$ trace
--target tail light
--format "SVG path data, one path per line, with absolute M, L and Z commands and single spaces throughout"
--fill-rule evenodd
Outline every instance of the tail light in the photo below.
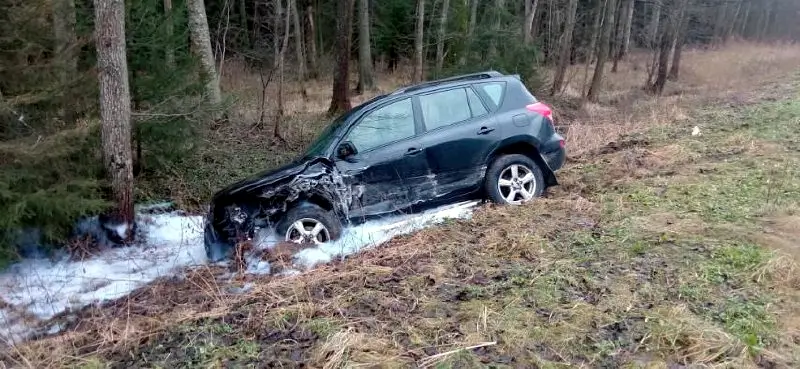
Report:
M 552 114 L 553 112 L 551 108 L 545 104 L 540 102 L 537 102 L 526 106 L 526 109 L 539 114 L 550 120 L 552 125 Z

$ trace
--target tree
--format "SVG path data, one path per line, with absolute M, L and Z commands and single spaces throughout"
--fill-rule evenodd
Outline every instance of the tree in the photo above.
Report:
M 596 55 L 596 46 L 600 35 L 605 6 L 608 0 L 596 0 L 596 6 L 594 12 L 594 17 L 591 30 L 591 35 L 587 52 L 586 61 L 584 71 L 582 94 L 586 93 L 586 83 L 588 79 L 590 66 Z
M 535 18 L 538 5 L 538 0 L 524 0 L 525 4 L 525 15 L 523 27 L 523 41 L 526 45 L 530 45 L 533 40 L 533 23 Z
M 616 0 L 608 0 L 606 8 L 604 24 L 600 42 L 596 67 L 589 90 L 587 95 L 587 99 L 594 102 L 598 100 L 602 82 L 605 64 L 608 57 L 611 40 L 611 36 L 612 30 L 615 24 L 614 19 L 617 6 L 616 5 Z
M 629 43 L 633 10 L 633 0 L 624 0 L 620 8 L 620 18 L 618 22 L 617 35 L 615 46 L 615 51 L 613 57 L 614 58 L 613 63 L 612 71 L 617 72 L 619 62 L 627 52 L 627 48 L 629 47 Z
M 319 71 L 317 59 L 316 34 L 316 29 L 314 19 L 314 10 L 313 5 L 308 5 L 306 13 L 307 21 L 308 25 L 306 33 L 306 44 L 308 47 L 307 53 L 310 73 L 310 77 L 317 78 Z
M 635 4 L 635 0 L 627 0 L 627 4 L 625 16 L 626 16 L 624 31 L 623 39 L 623 43 L 620 56 L 618 57 L 622 58 L 627 55 L 630 49 L 631 35 L 632 29 Z
M 444 57 L 444 45 L 445 39 L 448 14 L 450 5 L 449 6 L 450 0 L 444 0 L 442 7 L 442 12 L 440 18 L 439 26 L 437 43 L 436 60 L 436 72 L 438 76 L 441 72 L 443 67 Z
M 466 54 L 468 53 L 472 46 L 477 19 L 477 12 L 478 4 L 479 0 L 470 0 L 470 10 L 468 24 L 466 39 L 466 52 L 464 52 L 459 60 L 459 65 L 466 65 Z
M 336 46 L 335 51 L 337 63 L 334 72 L 333 91 L 331 104 L 328 110 L 329 115 L 334 115 L 351 109 L 348 86 L 349 78 L 349 69 L 352 29 L 353 0 L 337 0 L 337 7 L 336 30 Z
M 490 40 L 488 53 L 490 61 L 496 57 L 497 53 L 497 35 L 499 35 L 501 31 L 502 19 L 505 6 L 505 0 L 495 0 L 494 19 L 492 26 L 493 36 Z
M 166 17 L 165 32 L 169 41 L 165 48 L 165 61 L 168 68 L 173 69 L 175 66 L 175 55 L 174 50 L 172 46 L 172 40 L 174 33 L 174 27 L 172 15 L 172 0 L 163 0 L 164 13 Z
M 283 12 L 282 5 L 282 0 L 273 0 L 274 6 L 273 31 L 273 39 L 274 67 L 277 67 L 279 63 L 281 44 L 281 28 L 283 20 L 282 16 Z
M 213 106 L 218 107 L 221 103 L 221 95 L 218 76 L 216 71 L 214 55 L 212 49 L 210 39 L 207 19 L 203 0 L 187 0 L 187 4 L 189 20 L 189 26 L 193 52 L 197 55 L 205 83 L 205 93 L 207 101 Z M 217 119 L 221 116 L 215 113 L 214 118 Z
M 573 31 L 575 26 L 578 1 L 576 0 L 569 0 L 568 8 L 566 14 L 567 18 L 565 24 L 561 44 L 559 48 L 559 60 L 555 75 L 551 92 L 554 95 L 560 92 L 569 63 L 572 46 Z
M 655 49 L 658 43 L 659 25 L 662 3 L 660 0 L 656 0 L 649 4 L 650 10 L 650 18 L 648 26 L 648 39 L 650 49 Z
M 252 47 L 249 35 L 248 19 L 247 14 L 247 9 L 246 0 L 239 0 L 239 14 L 241 26 L 242 27 L 241 32 L 243 36 L 243 41 L 246 46 Z M 172 0 L 165 0 L 170 1 Z
M 297 0 L 289 0 L 289 10 L 292 14 L 294 31 L 295 49 L 298 69 L 297 70 L 299 80 L 304 81 L 307 76 L 304 52 L 303 39 L 303 30 L 301 26 L 297 4 Z M 286 22 L 286 27 L 290 26 L 288 22 Z
M 660 46 L 656 79 L 650 89 L 654 93 L 658 95 L 662 94 L 664 87 L 665 87 L 668 75 L 670 53 L 677 40 L 678 34 L 677 29 L 682 21 L 688 1 L 689 0 L 678 0 L 677 8 L 673 5 L 667 8 L 667 18 L 664 20 Z
M 116 207 L 114 219 L 128 226 L 125 239 L 129 240 L 134 235 L 131 231 L 134 220 L 133 187 L 133 171 L 131 137 L 131 121 L 130 94 L 126 53 L 125 20 L 125 0 L 95 0 L 95 30 L 100 97 L 101 137 L 104 167 L 109 178 Z
M 285 68 L 285 56 L 289 41 L 290 19 L 290 14 L 296 9 L 292 3 L 297 0 L 287 0 L 288 4 L 287 3 L 284 25 L 284 33 L 278 54 L 278 73 L 279 83 L 278 87 L 277 110 L 273 133 L 274 137 L 282 141 L 284 141 L 280 133 L 280 127 L 284 112 L 284 104 L 283 100 L 284 90 Z M 281 0 L 277 0 L 278 4 Z
M 357 89 L 360 94 L 365 91 L 374 89 L 374 82 L 372 66 L 370 29 L 371 27 L 369 12 L 369 0 L 358 0 L 359 4 L 359 80 Z
M 682 50 L 687 36 L 689 21 L 689 11 L 686 9 L 680 21 L 680 26 L 676 40 L 673 53 L 673 58 L 668 77 L 671 80 L 676 80 L 679 78 L 680 70 L 680 63 L 682 54 Z
M 423 53 L 424 31 L 424 24 L 425 2 L 424 0 L 417 0 L 416 26 L 415 29 L 414 56 L 414 69 L 412 81 L 415 83 L 422 81 L 423 77 L 424 56 Z

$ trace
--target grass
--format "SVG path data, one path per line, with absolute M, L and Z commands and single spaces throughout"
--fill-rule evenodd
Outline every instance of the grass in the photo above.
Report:
M 331 368 L 360 366 L 456 368 L 573 367 L 665 368 L 680 365 L 696 367 L 797 367 L 800 363 L 800 280 L 797 276 L 800 255 L 792 246 L 799 237 L 796 226 L 800 207 L 800 96 L 796 96 L 799 79 L 790 51 L 759 46 L 732 48 L 749 61 L 728 66 L 730 74 L 760 67 L 761 80 L 714 82 L 719 68 L 692 69 L 698 59 L 723 65 L 733 51 L 688 52 L 686 81 L 671 88 L 691 91 L 680 97 L 643 98 L 629 109 L 608 105 L 589 106 L 565 122 L 569 139 L 574 150 L 557 186 L 543 199 L 524 207 L 482 206 L 470 221 L 454 221 L 401 237 L 352 258 L 288 278 L 251 277 L 254 287 L 248 293 L 233 295 L 222 293 L 212 268 L 196 268 L 182 281 L 161 281 L 126 298 L 81 312 L 79 323 L 63 334 L 17 346 L 5 360 L 33 367 L 81 366 L 215 367 L 300 366 Z M 612 84 L 636 81 L 635 57 Z M 616 86 L 608 96 L 622 96 L 625 86 Z M 693 126 L 700 125 L 702 136 L 691 136 Z M 747 91 L 746 103 L 737 91 Z

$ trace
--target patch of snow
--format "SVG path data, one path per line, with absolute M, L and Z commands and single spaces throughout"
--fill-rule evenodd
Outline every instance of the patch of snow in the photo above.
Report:
M 113 226 L 113 228 L 117 235 L 121 239 L 126 239 L 127 237 L 128 232 L 129 228 L 129 224 L 127 223 L 123 223 L 118 225 Z
M 449 218 L 468 218 L 471 214 L 472 208 L 479 203 L 475 201 L 469 201 L 441 207 L 417 214 L 405 215 L 367 222 L 361 225 L 345 229 L 342 236 L 339 240 L 329 243 L 321 244 L 315 247 L 302 250 L 294 255 L 295 263 L 305 268 L 310 268 L 316 265 L 331 262 L 334 258 L 348 256 L 365 248 L 374 246 L 385 242 L 396 236 L 410 233 Z
M 56 315 L 82 308 L 89 305 L 126 296 L 135 290 L 161 277 L 181 276 L 184 269 L 208 263 L 203 242 L 203 218 L 199 216 L 186 216 L 179 212 L 157 214 L 139 214 L 137 221 L 139 232 L 139 245 L 106 249 L 85 260 L 70 260 L 64 256 L 56 259 L 25 259 L 0 273 L 0 341 L 18 342 L 38 333 L 57 332 L 61 327 L 43 324 Z M 464 202 L 431 210 L 423 213 L 390 217 L 347 228 L 339 240 L 300 251 L 294 255 L 294 264 L 303 270 L 387 241 L 397 235 L 409 233 L 448 218 L 467 218 L 477 202 Z M 272 269 L 269 262 L 249 255 L 247 274 L 270 274 Z M 262 250 L 275 246 L 277 240 L 270 229 L 260 235 L 256 248 Z M 289 276 L 299 274 L 297 269 L 282 270 L 278 275 Z M 115 231 L 123 234 L 128 229 L 121 227 Z M 253 286 L 244 286 L 242 293 Z

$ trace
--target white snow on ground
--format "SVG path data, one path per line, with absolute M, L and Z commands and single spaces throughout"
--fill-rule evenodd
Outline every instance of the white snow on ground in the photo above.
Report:
M 58 314 L 96 303 L 126 296 L 134 290 L 160 277 L 176 275 L 186 268 L 207 263 L 203 241 L 203 217 L 169 213 L 152 215 L 140 215 L 138 222 L 144 236 L 141 245 L 107 250 L 84 260 L 69 260 L 29 259 L 21 261 L 0 273 L 0 342 L 21 342 L 41 328 L 47 330 L 42 324 Z M 345 229 L 339 240 L 295 253 L 295 264 L 302 268 L 309 268 L 387 241 L 397 235 L 409 233 L 448 218 L 468 218 L 477 202 L 464 202 L 434 209 L 423 213 L 389 217 Z M 254 259 L 249 261 L 248 272 L 255 274 L 270 274 L 269 262 Z M 260 239 L 259 248 L 269 247 L 275 243 L 273 235 Z M 283 272 L 290 275 L 296 271 Z

